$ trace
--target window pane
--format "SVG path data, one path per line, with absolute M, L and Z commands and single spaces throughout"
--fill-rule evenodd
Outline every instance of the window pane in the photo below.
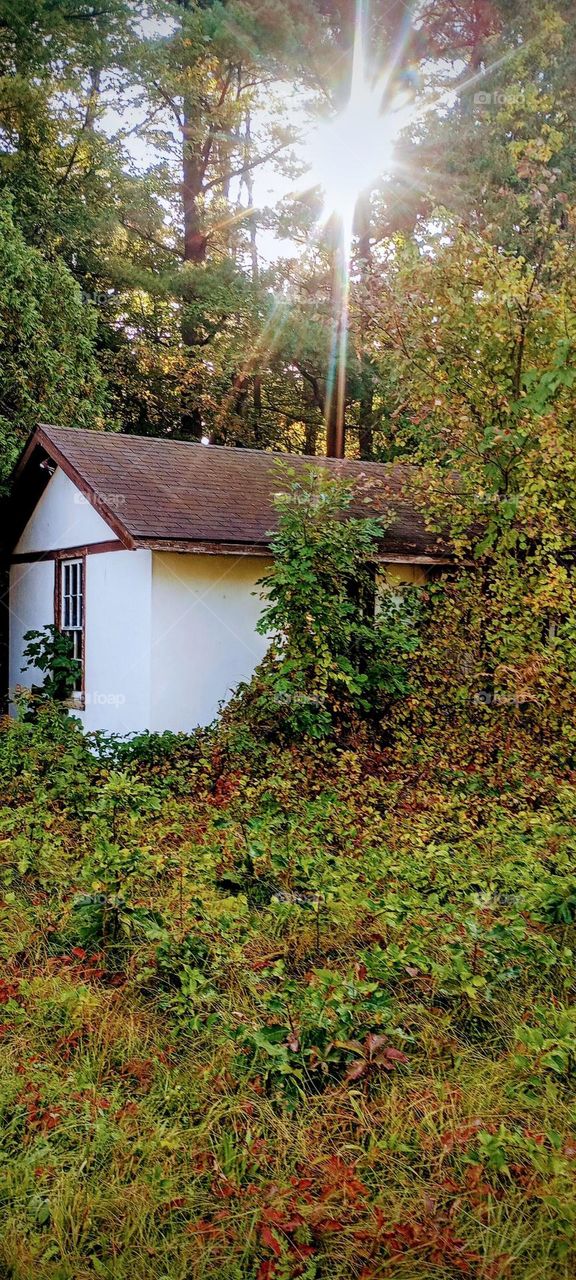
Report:
M 83 621 L 83 567 L 82 562 L 71 561 L 62 563 L 62 594 L 61 625 L 64 630 L 81 628 Z
M 62 561 L 60 566 L 61 580 L 61 612 L 60 625 L 63 633 L 70 637 L 72 648 L 72 656 L 82 664 L 83 658 L 83 561 Z M 82 692 L 82 675 L 80 671 L 76 684 L 75 692 Z
M 69 624 L 69 565 L 63 564 L 61 568 L 62 611 L 62 625 L 65 629 Z

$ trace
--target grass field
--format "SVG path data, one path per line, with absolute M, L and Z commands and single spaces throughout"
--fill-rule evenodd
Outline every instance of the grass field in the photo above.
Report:
M 442 1280 L 461 1275 L 486 1280 L 569 1280 L 576 1272 L 574 1173 L 576 1160 L 574 959 L 576 778 L 557 779 L 545 761 L 531 770 L 469 759 L 461 769 L 359 744 L 354 748 L 264 749 L 249 739 L 233 753 L 210 737 L 148 745 L 138 756 L 96 761 L 72 726 L 14 726 L 0 735 L 2 920 L 0 1107 L 1 1276 L 15 1280 L 273 1280 L 393 1277 L 399 1280 Z

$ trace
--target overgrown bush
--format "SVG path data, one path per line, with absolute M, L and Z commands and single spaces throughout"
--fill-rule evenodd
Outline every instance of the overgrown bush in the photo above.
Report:
M 25 669 L 34 668 L 44 673 L 43 685 L 34 685 L 31 689 L 28 702 L 29 711 L 32 715 L 39 701 L 65 702 L 72 696 L 81 673 L 81 662 L 73 656 L 72 642 L 70 636 L 62 632 L 54 624 L 49 624 L 40 630 L 28 630 L 23 637 L 26 642 L 24 653 L 26 660 Z
M 270 649 L 248 686 L 242 686 L 225 719 L 250 720 L 271 737 L 326 737 L 350 717 L 378 720 L 391 700 L 407 692 L 409 681 L 405 659 L 417 646 L 418 601 L 406 594 L 406 607 L 376 607 L 376 569 L 380 541 L 385 527 L 384 519 L 352 514 L 352 504 L 370 500 L 356 487 L 319 469 L 296 481 L 288 471 L 289 488 L 275 498 L 279 529 L 272 539 L 273 565 L 260 583 L 264 606 L 257 630 L 272 639 Z
M 27 1278 L 33 1256 L 41 1280 L 103 1272 L 146 1280 L 152 1265 L 172 1280 L 198 1265 L 208 1280 L 224 1275 L 295 1279 L 303 1274 L 302 1250 L 309 1275 L 346 1280 L 368 1268 L 448 1280 L 459 1273 L 488 1280 L 570 1280 L 575 1268 L 574 1235 L 574 779 L 542 762 L 484 761 L 481 770 L 451 752 L 452 723 L 415 762 L 407 735 L 386 746 L 370 731 L 344 748 L 331 738 L 284 745 L 228 727 L 189 743 L 145 742 L 123 766 L 82 736 L 78 722 L 45 707 L 34 723 L 11 722 L 0 735 L 4 805 L 0 806 L 0 1112 L 1 1268 Z

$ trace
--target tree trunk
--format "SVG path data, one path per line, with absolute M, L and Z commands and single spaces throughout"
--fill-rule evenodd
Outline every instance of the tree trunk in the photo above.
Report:
M 250 248 L 251 274 L 253 288 L 256 294 L 259 283 L 259 262 L 257 238 L 257 224 L 254 208 L 254 182 L 252 169 L 246 168 L 243 179 L 247 195 L 247 205 L 249 212 L 248 222 L 249 226 Z M 254 427 L 254 433 L 256 444 L 260 443 L 260 424 L 262 413 L 262 381 L 260 372 L 255 369 L 253 373 L 252 384 Z M 250 164 L 252 139 L 251 134 L 251 112 L 247 109 L 245 119 L 244 146 L 244 157 L 246 166 Z
M 359 451 L 361 460 L 369 460 L 373 457 L 374 391 L 372 370 L 367 352 L 366 323 L 364 309 L 361 307 L 359 325 L 359 347 L 361 359 L 361 388 L 359 402 Z M 371 226 L 371 213 L 369 196 L 364 196 L 359 203 L 357 212 L 358 234 L 358 253 L 360 272 L 360 289 L 363 294 L 368 291 L 373 265 L 372 248 L 370 232 Z
M 199 265 L 205 261 L 207 244 L 207 237 L 203 234 L 199 206 L 199 197 L 202 190 L 203 168 L 199 161 L 192 135 L 192 129 L 190 123 L 190 110 L 186 106 L 182 130 L 182 198 L 184 233 L 184 243 L 183 256 L 184 263 Z M 185 438 L 199 440 L 202 435 L 201 415 L 196 407 L 188 405 L 184 399 L 181 410 L 180 421 L 181 432 Z M 186 298 L 184 298 L 181 325 L 181 335 L 183 344 L 191 356 L 197 341 L 197 335 L 194 323 L 186 309 Z
M 207 236 L 203 233 L 198 202 L 201 193 L 205 166 L 202 160 L 198 157 L 192 137 L 192 127 L 188 110 L 185 111 L 183 127 L 182 174 L 183 172 L 182 194 L 184 229 L 184 261 L 198 264 L 206 260 Z
M 346 329 L 347 319 L 345 313 L 345 274 L 347 266 L 342 238 L 339 233 L 333 251 L 331 294 L 331 307 L 333 328 L 327 381 L 326 400 L 326 455 L 330 457 L 343 458 L 345 453 L 346 367 L 347 337 Z

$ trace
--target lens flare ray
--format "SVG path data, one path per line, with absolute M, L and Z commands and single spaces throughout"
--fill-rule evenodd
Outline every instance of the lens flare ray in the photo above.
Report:
M 413 102 L 411 91 L 394 91 L 409 32 L 407 23 L 384 70 L 380 75 L 371 75 L 366 52 L 366 27 L 365 0 L 357 0 L 351 81 L 347 102 L 338 115 L 319 126 L 310 144 L 311 163 L 306 178 L 306 190 L 321 188 L 323 195 L 322 221 L 333 223 L 338 235 L 334 252 L 332 293 L 333 327 L 327 382 L 327 453 L 343 457 L 351 257 L 355 215 L 360 198 L 373 190 L 381 179 L 396 169 L 405 170 L 395 155 L 398 139 L 404 130 L 421 122 L 432 111 L 452 106 L 458 96 L 507 62 L 514 55 L 514 49 L 465 81 L 418 105 Z

